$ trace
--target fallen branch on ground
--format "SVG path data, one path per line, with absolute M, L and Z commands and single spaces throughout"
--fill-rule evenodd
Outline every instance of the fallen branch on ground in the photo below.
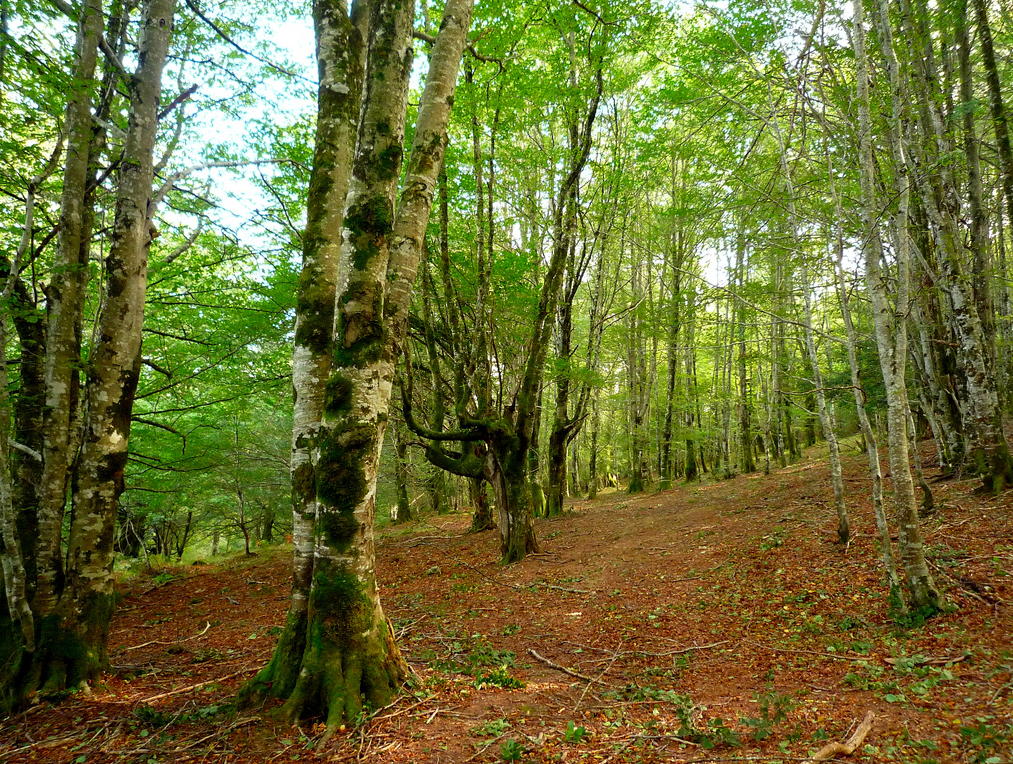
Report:
M 629 651 L 628 654 L 636 656 L 637 655 L 655 657 L 665 657 L 673 655 L 682 654 L 698 650 L 710 649 L 721 645 L 728 644 L 731 640 L 724 640 L 719 642 L 696 646 L 692 646 L 680 649 L 664 652 L 653 652 L 638 650 Z
M 775 647 L 761 643 L 749 640 L 743 640 L 743 643 L 769 650 L 779 652 L 793 653 L 818 656 L 835 660 L 853 662 L 869 659 L 864 656 L 852 657 L 822 652 L 800 649 L 796 649 Z
M 845 743 L 836 742 L 827 744 L 809 760 L 813 762 L 828 760 L 839 755 L 849 756 L 861 746 L 870 730 L 875 717 L 874 712 L 870 710 L 865 716 L 864 720 Z
M 552 668 L 584 681 L 589 682 L 600 681 L 588 677 L 565 667 L 555 663 L 541 655 L 533 649 L 529 649 L 528 652 L 538 660 Z
M 245 673 L 248 673 L 251 669 L 247 667 L 231 674 L 191 685 L 163 693 L 141 700 L 140 703 L 145 704 L 150 704 L 154 702 L 168 697 L 187 692 L 212 684 L 230 679 Z M 261 670 L 258 667 L 257 671 Z
M 135 646 L 123 648 L 123 652 L 135 650 L 152 645 L 168 645 L 177 644 L 195 639 L 205 634 L 210 630 L 211 626 L 210 622 L 208 621 L 204 630 L 199 633 L 185 639 L 173 641 L 151 641 Z
M 565 592 L 583 594 L 587 594 L 591 593 L 590 591 L 563 587 L 538 581 L 531 583 L 531 586 L 538 586 L 546 588 Z

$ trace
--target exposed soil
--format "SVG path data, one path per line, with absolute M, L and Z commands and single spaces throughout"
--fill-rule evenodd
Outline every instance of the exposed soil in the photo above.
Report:
M 321 726 L 289 727 L 261 713 L 235 715 L 227 707 L 239 686 L 267 661 L 286 611 L 290 560 L 284 547 L 231 563 L 170 569 L 126 583 L 112 629 L 110 652 L 116 671 L 101 688 L 0 721 L 0 762 L 253 762 L 313 760 L 387 762 L 576 762 L 803 761 L 828 742 L 845 741 L 869 710 L 876 714 L 870 734 L 847 761 L 1007 762 L 1013 759 L 1013 656 L 1010 600 L 1013 596 L 1013 511 L 1010 494 L 978 496 L 975 481 L 934 481 L 937 511 L 923 523 L 937 580 L 955 609 L 922 625 L 891 622 L 878 558 L 867 471 L 853 448 L 845 464 L 854 538 L 846 550 L 837 545 L 827 466 L 815 456 L 779 472 L 632 496 L 616 492 L 573 504 L 565 517 L 535 523 L 544 552 L 512 567 L 499 566 L 495 534 L 468 535 L 469 516 L 448 515 L 378 533 L 378 562 L 383 601 L 416 677 L 398 702 L 318 746 Z

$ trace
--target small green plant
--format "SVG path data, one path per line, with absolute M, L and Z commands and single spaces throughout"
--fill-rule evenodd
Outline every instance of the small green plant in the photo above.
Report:
M 501 757 L 504 761 L 511 762 L 518 761 L 523 757 L 525 750 L 521 743 L 515 740 L 509 740 L 501 743 Z
M 163 571 L 153 577 L 153 583 L 156 588 L 166 585 L 174 579 L 173 573 Z
M 470 665 L 470 673 L 474 673 L 475 669 L 480 666 L 512 666 L 516 657 L 515 653 L 511 651 L 501 651 L 492 646 L 484 635 L 476 634 L 471 637 L 468 651 L 467 660 Z
M 860 616 L 848 614 L 842 614 L 837 620 L 837 628 L 842 631 L 847 632 L 856 630 L 867 629 L 869 626 L 868 622 Z
M 484 737 L 497 737 L 503 734 L 512 725 L 505 719 L 501 718 L 487 721 L 481 725 L 472 728 L 468 731 L 477 736 Z
M 737 746 L 741 742 L 739 736 L 720 718 L 709 719 L 705 724 L 701 724 L 694 718 L 700 715 L 707 708 L 695 705 L 689 696 L 679 694 L 672 690 L 660 690 L 650 687 L 635 688 L 627 686 L 626 694 L 634 700 L 651 699 L 671 703 L 675 708 L 675 714 L 681 724 L 676 736 L 697 744 L 707 750 L 722 746 Z
M 564 733 L 564 740 L 567 744 L 576 745 L 580 744 L 585 738 L 587 733 L 584 726 L 576 726 L 574 722 L 570 720 Z
M 764 740 L 772 734 L 774 727 L 784 722 L 792 710 L 796 708 L 797 704 L 791 696 L 768 689 L 765 693 L 754 693 L 754 698 L 760 705 L 760 716 L 755 718 L 749 717 L 741 717 L 740 720 L 743 724 L 752 729 L 752 737 L 758 742 Z
M 504 665 L 488 672 L 479 673 L 476 677 L 474 684 L 478 690 L 490 685 L 508 689 L 520 689 L 525 686 L 523 682 L 510 675 L 506 665 Z
M 781 546 L 785 543 L 785 531 L 779 528 L 762 538 L 760 546 L 761 551 L 766 552 Z
M 215 661 L 220 661 L 225 659 L 226 655 L 219 650 L 213 647 L 211 648 L 199 648 L 193 652 L 192 663 L 197 664 Z
M 142 722 L 151 727 L 166 727 L 174 718 L 168 714 L 158 711 L 150 706 L 144 705 L 134 710 L 134 716 Z
M 221 708 L 219 705 L 214 704 L 198 709 L 196 713 L 197 718 L 206 719 L 215 716 L 220 712 Z
M 959 731 L 963 740 L 978 750 L 972 752 L 973 757 L 971 760 L 977 764 L 996 764 L 1008 759 L 1002 755 L 1003 747 L 1013 741 L 1013 725 L 1009 725 L 1004 730 L 990 723 L 992 717 L 979 717 L 975 726 L 961 726 Z

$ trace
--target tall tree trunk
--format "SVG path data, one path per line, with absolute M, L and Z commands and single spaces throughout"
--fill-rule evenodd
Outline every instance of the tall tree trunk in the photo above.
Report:
M 176 0 L 149 0 L 143 10 L 137 72 L 131 80 L 127 137 L 123 150 L 110 248 L 106 263 L 106 283 L 99 323 L 98 342 L 88 363 L 86 423 L 79 460 L 74 477 L 72 513 L 67 555 L 66 584 L 59 610 L 65 627 L 78 638 L 85 653 L 80 679 L 90 679 L 109 665 L 106 650 L 110 617 L 114 604 L 112 569 L 115 517 L 119 498 L 124 489 L 123 475 L 126 464 L 133 402 L 140 371 L 142 330 L 147 279 L 147 259 L 153 231 L 149 205 L 152 195 L 154 152 L 163 68 L 167 58 Z M 68 666 L 68 679 L 75 670 Z
M 879 0 L 876 22 L 884 63 L 888 72 L 892 110 L 889 119 L 896 185 L 899 201 L 895 229 L 898 233 L 895 256 L 897 269 L 896 306 L 892 312 L 887 302 L 888 284 L 881 269 L 882 251 L 878 222 L 871 138 L 871 122 L 868 118 L 868 68 L 864 45 L 856 46 L 856 57 L 860 62 L 859 87 L 865 121 L 860 126 L 860 176 L 867 233 L 867 243 L 864 254 L 867 288 L 872 304 L 876 340 L 888 403 L 888 440 L 895 509 L 899 527 L 898 540 L 910 603 L 913 608 L 927 614 L 939 611 L 941 599 L 928 568 L 917 512 L 907 446 L 906 425 L 907 404 L 905 383 L 907 333 L 904 319 L 909 305 L 909 249 L 907 237 L 908 170 L 901 130 L 904 99 L 897 60 L 894 53 L 887 0 Z M 862 24 L 862 0 L 855 0 L 856 31 Z M 854 39 L 865 39 L 863 32 Z
M 588 498 L 592 500 L 597 498 L 598 486 L 599 479 L 598 474 L 598 445 L 600 417 L 598 394 L 594 392 L 592 403 L 592 415 L 590 446 L 589 463 L 589 481 Z
M 968 107 L 963 110 L 962 121 L 964 150 L 968 169 L 967 191 L 969 212 L 971 218 L 970 235 L 970 245 L 972 257 L 972 286 L 976 305 L 984 335 L 990 337 L 995 334 L 995 312 L 990 285 L 988 217 L 984 204 L 978 140 L 976 131 L 974 110 Z M 970 37 L 968 33 L 967 0 L 958 0 L 953 11 L 953 17 L 955 22 L 954 41 L 957 47 L 961 102 L 969 105 L 974 102 L 975 92 L 972 70 Z M 992 343 L 985 343 L 984 350 L 987 355 L 987 363 L 994 368 L 996 357 L 996 349 Z
M 366 74 L 356 153 L 346 202 L 335 315 L 333 364 L 326 388 L 315 475 L 317 511 L 305 647 L 300 653 L 276 654 L 272 661 L 278 673 L 288 674 L 295 664 L 295 685 L 278 693 L 266 668 L 244 690 L 247 699 L 273 693 L 287 699 L 283 711 L 291 718 L 324 714 L 329 734 L 344 720 L 356 719 L 365 702 L 380 708 L 395 694 L 406 670 L 380 603 L 376 582 L 373 537 L 377 469 L 388 413 L 397 352 L 405 337 L 408 308 L 446 142 L 446 130 L 459 65 L 471 17 L 471 0 L 450 0 L 434 47 L 401 197 L 395 212 L 395 197 L 401 171 L 414 5 L 380 1 L 370 8 Z M 343 50 L 317 45 L 324 71 L 344 66 Z M 329 3 L 322 11 L 348 15 L 344 7 Z M 333 247 L 335 231 L 324 240 Z
M 570 417 L 570 405 L 573 318 L 573 302 L 581 274 L 576 273 L 575 243 L 571 240 L 567 244 L 567 277 L 556 313 L 555 339 L 557 364 L 555 386 L 556 390 L 551 431 L 549 435 L 548 452 L 548 488 L 546 508 L 546 517 L 561 515 L 567 492 L 567 474 L 566 451 L 573 427 Z
M 988 14 L 988 7 L 985 0 L 973 0 L 978 37 L 981 45 L 981 58 L 988 90 L 990 112 L 998 150 L 1001 196 L 1005 204 L 1006 220 L 1013 223 L 1013 150 L 1010 139 L 1007 118 L 995 56 L 994 47 Z M 1000 290 L 1000 300 L 1004 315 L 1009 316 L 1008 285 L 1004 283 Z M 999 221 L 1000 255 L 1004 258 L 1004 242 L 1002 238 L 1002 210 L 999 210 Z
M 751 418 L 751 402 L 748 383 L 746 339 L 746 305 L 739 300 L 737 307 L 738 347 L 737 355 L 739 398 L 738 406 L 739 420 L 739 441 L 741 456 L 741 471 L 748 474 L 757 471 L 753 453 L 753 438 Z M 746 266 L 745 259 L 746 241 L 743 214 L 737 215 L 736 245 L 736 273 L 739 295 L 744 291 Z
M 834 202 L 836 223 L 835 258 L 835 283 L 844 323 L 851 385 L 859 425 L 865 444 L 872 486 L 872 502 L 878 537 L 880 554 L 888 589 L 888 597 L 891 611 L 898 615 L 906 611 L 894 558 L 894 550 L 883 501 L 883 482 L 876 436 L 866 411 L 866 396 L 861 382 L 857 335 L 851 313 L 849 292 L 844 275 L 844 215 L 838 190 L 834 178 L 834 169 L 829 151 L 827 157 L 830 188 Z M 871 122 L 869 113 L 868 66 L 862 5 L 855 7 L 853 39 L 858 71 L 858 105 L 860 141 L 868 141 Z
M 294 410 L 290 466 L 292 486 L 293 522 L 293 582 L 286 622 L 271 662 L 257 676 L 278 698 L 290 695 L 298 679 L 299 657 L 306 648 L 307 619 L 314 564 L 314 533 L 317 517 L 316 463 L 332 359 L 335 295 L 345 200 L 349 187 L 358 126 L 365 62 L 365 37 L 368 20 L 364 4 L 355 3 L 350 16 L 344 3 L 319 0 L 313 4 L 319 84 L 315 147 L 307 203 L 307 226 L 303 241 L 303 260 L 297 295 L 293 367 Z
M 72 88 L 66 109 L 65 128 L 68 137 L 61 198 L 60 229 L 54 263 L 54 277 L 47 291 L 47 341 L 44 373 L 46 398 L 43 415 L 44 447 L 44 468 L 39 491 L 38 536 L 35 553 L 38 576 L 33 608 L 39 616 L 45 617 L 54 611 L 63 588 L 61 536 L 69 476 L 72 463 L 71 438 L 72 421 L 79 399 L 80 340 L 78 332 L 78 317 L 84 298 L 91 230 L 85 230 L 85 201 L 92 134 L 91 106 L 98 47 L 103 25 L 101 0 L 87 0 L 82 3 L 79 15 Z
M 695 351 L 696 290 L 691 288 L 688 292 L 685 321 L 685 342 L 683 348 L 686 388 L 687 395 L 685 415 L 686 436 L 685 441 L 685 469 L 684 476 L 687 483 L 697 480 L 699 476 L 696 443 L 697 423 L 694 417 L 693 399 L 695 395 L 696 382 L 695 377 Z

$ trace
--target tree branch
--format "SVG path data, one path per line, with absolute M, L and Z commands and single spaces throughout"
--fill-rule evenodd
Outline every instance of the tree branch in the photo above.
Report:
M 495 57 L 487 56 L 478 52 L 472 42 L 467 42 L 466 48 L 476 60 L 488 63 L 495 63 L 502 67 L 503 63 L 502 59 Z M 430 45 L 436 44 L 436 37 L 424 31 L 418 30 L 413 30 L 413 39 L 425 42 Z
M 200 170 L 215 168 L 233 168 L 254 165 L 275 164 L 287 161 L 283 159 L 262 159 L 258 160 L 236 160 L 212 162 L 191 166 L 180 170 L 168 176 L 158 190 L 153 194 L 148 208 L 154 210 L 158 207 L 177 182 Z
M 194 84 L 182 92 L 162 110 L 158 113 L 157 118 L 160 121 L 170 114 L 177 106 L 187 101 L 198 89 L 199 84 Z
M 198 223 L 193 232 L 165 258 L 164 263 L 169 265 L 192 247 L 203 230 L 204 218 L 203 216 L 198 219 Z
M 28 455 L 37 461 L 41 463 L 43 459 L 42 455 L 37 451 L 27 446 L 12 440 L 8 440 L 8 445 L 16 450 L 20 451 Z
M 219 26 L 201 11 L 193 0 L 185 0 L 186 5 L 193 13 L 213 30 L 223 40 L 241 53 L 266 65 L 284 75 L 301 79 L 308 82 L 316 83 L 303 75 L 288 70 L 242 47 Z
M 110 45 L 103 34 L 99 39 L 99 46 L 108 62 L 117 72 L 125 85 L 129 86 L 131 80 L 131 76 L 124 66 L 116 52 Z

